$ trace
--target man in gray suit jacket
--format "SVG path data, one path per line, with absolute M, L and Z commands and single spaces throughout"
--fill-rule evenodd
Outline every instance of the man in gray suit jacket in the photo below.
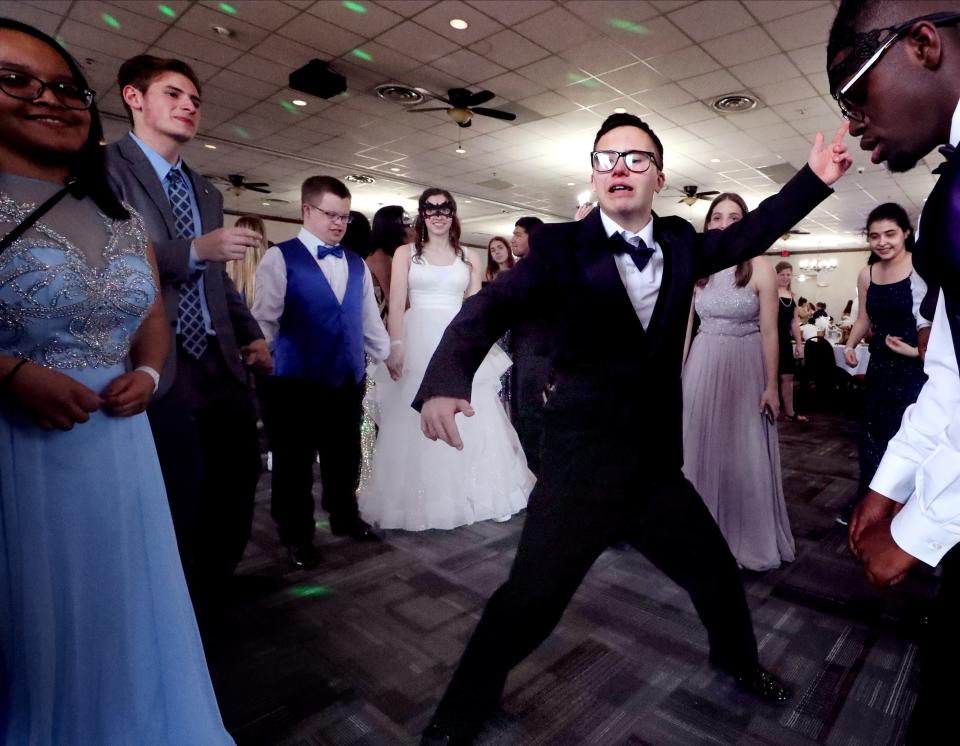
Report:
M 160 376 L 158 393 L 148 411 L 157 446 L 185 572 L 196 600 L 198 587 L 211 588 L 232 573 L 248 540 L 260 463 L 255 416 L 243 366 L 268 373 L 273 364 L 261 331 L 223 268 L 225 260 L 241 259 L 260 237 L 249 229 L 223 228 L 223 199 L 215 187 L 181 161 L 180 150 L 195 136 L 200 120 L 200 84 L 191 68 L 183 62 L 143 55 L 124 62 L 117 79 L 134 131 L 107 147 L 108 172 L 116 192 L 142 215 L 158 261 L 164 302 L 175 345 Z

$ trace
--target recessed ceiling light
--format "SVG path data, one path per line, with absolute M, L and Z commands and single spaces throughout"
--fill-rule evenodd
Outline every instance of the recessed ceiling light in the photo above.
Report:
M 717 163 L 721 162 L 719 158 L 711 158 L 710 161 L 712 163 Z
M 728 114 L 749 111 L 755 108 L 758 103 L 756 99 L 749 95 L 745 94 L 728 94 L 717 98 L 712 104 L 712 108 L 718 112 Z
M 269 206 L 272 204 L 268 201 L 265 201 L 261 203 L 263 204 L 261 205 L 265 206 Z
M 229 38 L 234 36 L 234 32 L 230 29 L 221 25 L 214 24 L 210 26 L 210 29 L 220 36 L 228 37 Z
M 209 143 L 204 143 L 204 147 L 208 149 L 215 150 L 217 149 L 217 146 Z
M 575 182 L 567 182 L 567 186 L 575 186 Z
M 390 171 L 395 172 L 399 172 L 401 169 L 397 167 L 392 167 L 391 166 Z
M 617 114 L 621 114 L 626 113 L 626 109 L 622 107 L 617 107 L 612 111 Z
M 468 199 L 464 200 L 465 203 L 472 203 L 472 201 Z
M 294 105 L 299 107 L 303 107 L 307 105 L 307 101 L 300 99 L 294 99 L 290 102 Z
M 468 22 L 462 19 L 454 18 L 456 19 L 451 19 L 449 23 L 451 27 L 457 30 L 463 30 L 467 29 L 469 25 Z
M 461 154 L 465 154 L 466 152 L 466 150 L 462 148 L 462 145 L 455 150 L 456 153 Z

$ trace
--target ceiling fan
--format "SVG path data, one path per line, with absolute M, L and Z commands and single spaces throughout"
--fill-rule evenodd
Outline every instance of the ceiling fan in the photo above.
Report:
M 446 97 L 435 94 L 419 89 L 423 94 L 449 105 L 424 108 L 411 108 L 406 111 L 415 112 L 446 111 L 448 115 L 460 127 L 470 127 L 472 118 L 474 114 L 507 121 L 512 121 L 516 119 L 516 114 L 498 109 L 487 108 L 480 105 L 494 98 L 496 94 L 487 90 L 472 92 L 464 88 L 452 88 L 447 91 Z
M 783 234 L 780 239 L 785 241 L 789 239 L 792 235 L 810 235 L 811 232 L 800 229 L 791 229 Z
M 720 193 L 716 190 L 704 191 L 698 191 L 699 187 L 696 185 L 683 185 L 682 190 L 684 196 L 677 203 L 683 203 L 689 206 L 693 206 L 699 199 L 709 200 Z
M 211 175 L 206 177 L 216 182 L 226 185 L 226 191 L 238 196 L 244 191 L 251 191 L 266 194 L 270 194 L 269 184 L 265 182 L 247 182 L 244 176 L 239 174 L 230 174 L 226 176 Z

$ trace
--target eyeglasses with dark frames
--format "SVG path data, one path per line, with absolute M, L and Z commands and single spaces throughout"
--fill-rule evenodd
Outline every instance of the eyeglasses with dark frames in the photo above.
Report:
M 0 88 L 6 95 L 19 100 L 34 101 L 40 98 L 45 90 L 50 90 L 61 104 L 68 109 L 77 110 L 87 110 L 92 106 L 96 95 L 94 91 L 69 81 L 44 81 L 24 72 L 3 67 L 0 71 Z
M 310 203 L 303 203 L 307 206 L 323 214 L 332 222 L 339 222 L 347 225 L 353 221 L 353 215 L 349 214 L 340 214 L 335 212 L 322 209 Z
M 593 170 L 599 173 L 606 173 L 614 170 L 618 161 L 622 158 L 625 166 L 630 171 L 636 173 L 643 173 L 647 171 L 652 162 L 659 170 L 660 166 L 656 154 L 648 151 L 634 150 L 624 152 L 612 150 L 599 150 L 591 152 L 591 163 Z
M 849 94 L 852 89 L 882 57 L 885 52 L 906 35 L 915 24 L 922 21 L 927 21 L 938 27 L 952 25 L 960 22 L 960 12 L 946 12 L 924 15 L 896 25 L 857 34 L 853 34 L 848 44 L 854 51 L 833 68 L 834 76 L 841 74 L 841 71 L 851 68 L 864 53 L 865 42 L 872 39 L 876 43 L 885 32 L 889 34 L 883 42 L 870 53 L 868 57 L 840 88 L 833 93 L 833 97 L 837 102 L 842 115 L 849 120 L 859 122 L 864 120 L 858 104 Z

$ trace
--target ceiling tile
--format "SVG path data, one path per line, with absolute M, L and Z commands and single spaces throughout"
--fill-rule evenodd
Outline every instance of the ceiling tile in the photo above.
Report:
M 566 9 L 580 17 L 600 32 L 608 35 L 615 40 L 646 34 L 650 31 L 644 22 L 658 15 L 658 10 L 644 0 L 569 0 L 565 5 Z
M 618 35 L 618 42 L 641 59 L 646 59 L 687 47 L 691 44 L 691 39 L 665 17 L 660 15 L 643 23 L 648 33 L 643 34 Z
M 282 36 L 302 42 L 315 51 L 312 57 L 338 57 L 357 47 L 364 41 L 363 37 L 346 30 L 334 26 L 327 21 L 309 14 L 302 14 L 278 29 L 277 33 Z
M 804 78 L 800 77 L 774 84 L 754 87 L 755 93 L 769 106 L 808 98 L 818 93 Z
M 548 117 L 578 109 L 578 105 L 569 99 L 558 94 L 552 91 L 548 91 L 541 94 L 520 100 L 518 103 L 524 106 Z
M 621 97 L 621 94 L 596 80 L 591 79 L 580 83 L 568 85 L 556 91 L 561 95 L 585 107 L 612 100 Z
M 510 69 L 521 67 L 548 56 L 549 52 L 511 30 L 506 29 L 471 45 L 470 50 L 477 54 L 494 59 L 500 64 Z
M 0 0 L 0 16 L 8 18 L 29 24 L 50 35 L 55 35 L 61 22 L 61 15 L 21 2 L 16 2 L 12 0 Z M 64 13 L 66 9 L 57 12 Z
M 746 11 L 738 0 L 710 0 L 710 12 L 705 12 L 702 3 L 685 7 L 669 14 L 670 20 L 695 41 L 700 42 L 744 29 L 755 24 L 754 19 Z
M 639 62 L 632 65 L 599 76 L 600 80 L 612 88 L 628 95 L 660 86 L 667 83 L 667 79 L 643 62 Z
M 766 32 L 758 26 L 754 26 L 747 29 L 722 37 L 705 42 L 702 47 L 722 64 L 729 66 L 746 62 L 774 54 L 780 51 L 778 47 Z
M 413 57 L 421 62 L 431 62 L 436 59 L 450 54 L 457 49 L 457 45 L 441 36 L 411 21 L 407 21 L 377 37 L 376 41 Z
M 413 20 L 459 45 L 465 46 L 503 30 L 503 26 L 471 6 L 460 0 L 444 0 L 418 14 Z M 451 19 L 459 19 L 468 22 L 468 27 L 462 30 L 453 28 L 450 24 Z
M 386 78 L 392 79 L 403 74 L 419 65 L 418 61 L 395 50 L 372 41 L 366 41 L 357 47 L 357 52 L 362 53 L 362 56 L 355 55 L 353 49 L 334 63 L 334 68 L 341 72 L 340 67 L 345 63 L 370 71 L 383 74 Z
M 764 25 L 766 29 L 778 44 L 785 50 L 793 50 L 819 43 L 823 44 L 827 38 L 829 30 L 836 12 L 832 4 L 825 4 L 808 11 L 773 21 Z
M 229 69 L 225 69 L 210 79 L 210 84 L 231 91 L 259 99 L 263 99 L 275 93 L 278 88 L 277 84 L 256 80 Z
M 194 34 L 177 27 L 172 27 L 156 41 L 156 46 L 172 50 L 181 50 L 181 54 L 185 54 L 221 67 L 228 65 L 242 54 L 241 50 Z
M 748 87 L 767 85 L 773 83 L 789 80 L 798 77 L 798 71 L 785 54 L 777 54 L 754 62 L 746 63 L 732 67 L 730 71 Z
M 272 83 L 285 87 L 288 83 L 289 73 L 291 68 L 253 54 L 246 54 L 239 57 L 229 68 L 237 74 L 256 80 Z
M 572 64 L 556 56 L 552 56 L 517 70 L 517 72 L 535 82 L 543 84 L 549 88 L 556 89 L 566 86 L 575 81 L 581 80 L 586 76 Z
M 708 107 L 699 102 L 696 102 L 658 112 L 668 119 L 677 124 L 682 126 L 714 117 L 716 113 Z
M 748 10 L 761 22 L 765 22 L 806 11 L 827 4 L 824 0 L 743 0 Z
M 555 8 L 516 25 L 515 30 L 541 46 L 555 52 L 559 52 L 589 41 L 595 33 L 580 18 L 559 7 Z
M 436 0 L 377 0 L 376 4 L 386 8 L 405 17 L 412 17 L 431 5 Z
M 679 85 L 698 99 L 709 99 L 724 94 L 742 91 L 742 84 L 725 70 L 718 70 L 713 72 L 680 81 Z
M 498 96 L 511 101 L 515 101 L 545 92 L 545 87 L 513 72 L 509 72 L 480 83 L 481 88 L 495 92 Z
M 727 115 L 728 119 L 735 123 L 741 130 L 748 130 L 757 127 L 766 126 L 780 123 L 784 120 L 772 109 L 768 108 L 760 108 L 751 111 Z
M 263 41 L 270 34 L 267 30 L 247 22 L 238 15 L 230 15 L 203 5 L 193 5 L 177 18 L 176 27 L 195 34 L 241 50 L 247 50 Z M 226 37 L 212 30 L 213 25 L 229 29 L 232 35 Z
M 241 111 L 250 107 L 258 103 L 258 99 L 235 91 L 228 90 L 212 85 L 205 85 L 202 92 L 203 106 L 204 112 L 208 103 L 212 104 L 236 111 Z
M 677 84 L 669 84 L 637 93 L 630 94 L 632 98 L 652 110 L 659 112 L 692 102 L 694 98 L 690 93 L 682 89 Z
M 566 50 L 559 55 L 592 75 L 600 75 L 638 62 L 637 58 L 622 47 L 606 39 L 600 38 Z
M 361 6 L 367 9 L 362 14 L 349 9 L 348 4 L 340 2 L 332 2 L 328 0 L 319 0 L 306 11 L 328 21 L 339 27 L 347 29 L 365 38 L 372 38 L 404 21 L 402 16 L 386 8 L 371 3 Z
M 300 67 L 317 56 L 316 50 L 308 46 L 279 35 L 273 34 L 249 51 L 253 54 L 284 65 L 291 71 Z
M 776 105 L 772 107 L 786 122 L 793 123 L 797 120 L 834 113 L 836 110 L 834 106 L 829 105 L 819 96 L 809 98 Z
M 88 25 L 67 18 L 59 27 L 58 34 L 65 40 L 67 49 L 75 45 L 93 49 L 102 49 L 111 56 L 123 59 L 127 59 L 145 51 L 146 45 L 141 41 L 129 39 L 119 32 L 113 32 L 106 29 Z M 234 50 L 229 50 L 228 61 L 234 58 L 239 53 Z
M 491 0 L 468 0 L 469 4 L 508 27 L 512 27 L 517 23 L 554 7 L 552 0 L 523 0 L 523 2 L 491 2 Z
M 168 28 L 168 24 L 161 21 L 158 13 L 156 20 L 131 12 L 127 7 L 111 5 L 104 2 L 88 2 L 76 3 L 71 7 L 69 15 L 71 19 L 97 27 L 103 27 L 107 23 L 102 19 L 106 15 L 112 17 L 118 24 L 116 32 L 130 39 L 148 43 L 152 43 Z
M 683 50 L 645 60 L 652 68 L 670 80 L 679 80 L 717 70 L 720 66 L 698 46 L 692 46 Z
M 434 63 L 437 68 L 456 76 L 472 84 L 491 77 L 504 73 L 505 69 L 491 61 L 466 49 L 460 49 L 455 53 L 445 56 Z
M 265 29 L 274 30 L 287 22 L 298 13 L 298 9 L 287 4 L 278 2 L 263 2 L 263 0 L 231 0 L 231 4 L 237 11 L 236 17 Z M 156 8 L 153 2 L 135 1 L 129 5 L 145 7 L 149 9 Z M 219 4 L 219 0 L 205 0 L 205 5 L 215 9 Z M 165 4 L 172 7 L 176 12 L 181 13 L 178 4 L 187 5 L 187 3 L 176 3 L 166 2 Z
M 826 70 L 826 53 L 824 43 L 820 43 L 787 52 L 790 58 L 800 71 L 801 73 L 808 74 L 820 72 Z

